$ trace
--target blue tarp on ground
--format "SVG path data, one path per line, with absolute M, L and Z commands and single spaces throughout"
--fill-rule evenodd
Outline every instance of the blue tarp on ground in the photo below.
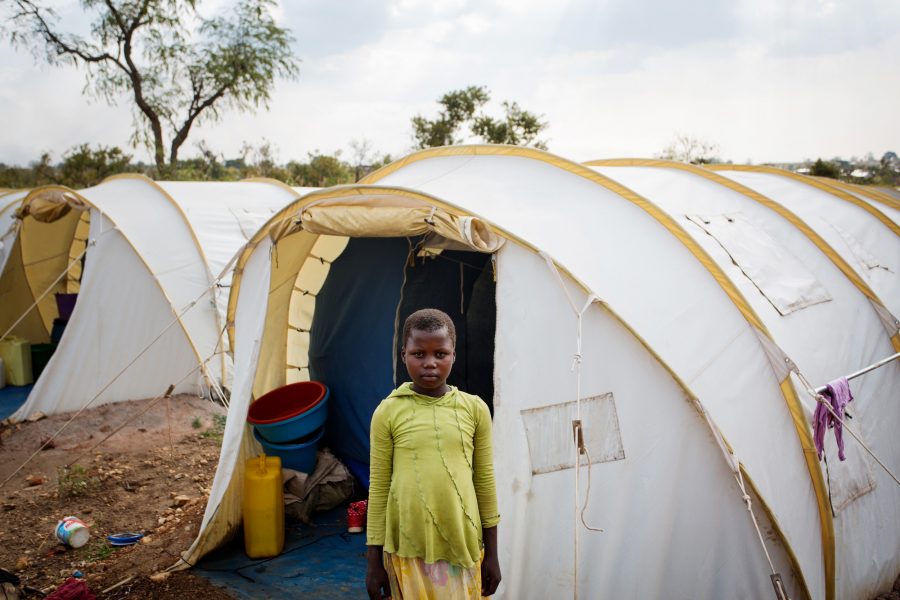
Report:
M 227 590 L 239 599 L 313 598 L 321 600 L 367 598 L 365 587 L 366 555 L 365 534 L 346 534 L 346 505 L 316 516 L 314 527 L 296 523 L 287 523 L 284 553 L 272 559 L 249 559 L 244 552 L 242 537 L 205 558 L 195 568 L 195 572 Z
M 0 390 L 0 420 L 7 418 L 22 406 L 25 402 L 33 387 L 33 384 L 24 386 L 6 386 Z

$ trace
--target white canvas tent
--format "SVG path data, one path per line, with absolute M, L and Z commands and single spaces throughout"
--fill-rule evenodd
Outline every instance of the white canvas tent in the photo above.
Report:
M 247 238 L 281 206 L 307 189 L 294 190 L 276 182 L 204 183 L 172 182 L 156 183 L 142 176 L 114 176 L 98 185 L 78 192 L 57 185 L 32 189 L 23 200 L 12 255 L 3 273 L 0 327 L 5 331 L 34 304 L 38 304 L 11 332 L 34 342 L 47 342 L 56 313 L 54 292 L 78 293 L 78 301 L 57 350 L 22 407 L 11 418 L 22 419 L 36 411 L 50 413 L 77 410 L 87 405 L 157 396 L 176 383 L 175 393 L 207 394 L 210 388 L 227 381 L 230 361 L 224 343 L 224 305 L 231 276 L 230 269 L 220 281 L 216 279 Z
M 848 462 L 835 460 L 833 439 L 827 439 L 828 471 L 816 459 L 809 422 L 814 403 L 797 375 L 819 385 L 889 355 L 900 347 L 896 322 L 881 295 L 897 282 L 870 283 L 827 244 L 813 208 L 834 198 L 807 184 L 792 196 L 797 206 L 753 188 L 729 184 L 728 174 L 662 164 L 612 163 L 588 167 L 532 149 L 495 146 L 438 148 L 413 154 L 371 175 L 362 184 L 317 191 L 286 206 L 255 235 L 238 260 L 227 313 L 234 342 L 235 382 L 220 460 L 200 534 L 184 558 L 188 565 L 229 538 L 239 525 L 243 461 L 258 451 L 245 423 L 248 404 L 264 392 L 306 375 L 314 330 L 341 331 L 341 322 L 315 319 L 326 307 L 317 305 L 348 248 L 358 239 L 425 236 L 415 253 L 447 247 L 491 254 L 495 264 L 496 302 L 493 366 L 494 451 L 501 514 L 500 543 L 504 581 L 499 595 L 506 598 L 568 597 L 577 586 L 584 597 L 774 598 L 771 572 L 779 573 L 791 598 L 868 598 L 890 587 L 900 568 L 900 488 L 848 438 Z M 893 363 L 854 383 L 853 426 L 893 472 L 900 470 L 900 441 L 893 431 L 900 415 L 900 369 Z M 898 236 L 868 215 L 847 212 L 841 216 L 866 248 L 897 262 Z M 571 420 L 580 414 L 592 466 L 575 468 Z M 605 528 L 602 533 L 587 530 L 583 522 Z M 359 271 L 360 280 L 382 276 Z
M 2 273 L 8 259 L 12 253 L 12 248 L 15 242 L 17 231 L 17 222 L 15 217 L 15 213 L 28 191 L 3 190 L 0 194 L 0 273 Z
M 829 186 L 848 192 L 859 199 L 871 204 L 876 209 L 892 220 L 896 224 L 900 224 L 900 199 L 896 190 L 869 186 L 857 185 L 826 178 L 816 178 L 816 180 Z

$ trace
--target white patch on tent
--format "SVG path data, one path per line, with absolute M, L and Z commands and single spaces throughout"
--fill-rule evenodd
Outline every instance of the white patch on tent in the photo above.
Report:
M 868 275 L 868 271 L 876 269 L 882 269 L 889 272 L 893 272 L 890 268 L 868 251 L 852 234 L 832 223 L 829 223 L 842 239 L 859 265 L 863 268 L 863 273 Z
M 698 226 L 717 241 L 728 254 L 733 262 L 775 308 L 783 316 L 804 308 L 832 299 L 826 289 L 804 265 L 762 229 L 740 212 L 727 214 L 707 215 L 685 215 L 687 219 Z
M 873 491 L 876 486 L 874 472 L 877 466 L 871 457 L 847 431 L 843 433 L 846 461 L 840 461 L 833 432 L 830 428 L 826 433 L 825 444 L 825 467 L 829 488 L 829 496 L 832 507 L 833 514 L 837 515 L 855 500 Z M 865 425 L 859 412 L 855 411 L 852 402 L 848 412 L 853 414 L 855 418 L 847 423 L 869 445 L 865 438 Z
M 574 464 L 573 432 L 572 421 L 577 418 L 577 403 L 572 401 L 564 403 L 522 410 L 521 413 L 525 428 L 531 461 L 532 474 L 535 475 L 573 468 Z M 583 424 L 584 440 L 592 464 L 623 460 L 625 456 L 614 397 L 611 393 L 581 399 L 581 419 Z M 588 456 L 582 456 L 581 465 L 588 465 Z

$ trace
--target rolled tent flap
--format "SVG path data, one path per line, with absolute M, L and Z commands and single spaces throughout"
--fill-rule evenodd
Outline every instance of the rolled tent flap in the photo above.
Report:
M 492 253 L 500 248 L 506 240 L 499 236 L 482 220 L 471 216 L 458 216 L 432 206 L 425 206 L 412 208 L 401 206 L 353 206 L 337 205 L 325 206 L 319 205 L 308 208 L 301 213 L 299 226 L 309 233 L 355 237 L 401 237 L 434 234 L 475 251 Z
M 21 219 L 30 216 L 40 223 L 52 223 L 66 216 L 72 208 L 79 210 L 84 210 L 88 208 L 87 204 L 72 193 L 62 188 L 45 188 L 32 193 L 27 200 L 17 212 L 16 216 Z

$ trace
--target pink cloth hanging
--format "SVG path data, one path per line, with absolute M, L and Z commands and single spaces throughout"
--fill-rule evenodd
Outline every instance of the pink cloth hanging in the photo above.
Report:
M 838 446 L 838 454 L 841 461 L 845 460 L 843 436 L 843 420 L 845 408 L 853 399 L 849 384 L 846 378 L 840 378 L 828 384 L 821 395 L 829 402 L 837 418 L 829 411 L 823 402 L 817 402 L 816 408 L 813 417 L 814 441 L 819 460 L 823 458 L 824 448 L 825 429 L 834 428 L 836 441 Z

